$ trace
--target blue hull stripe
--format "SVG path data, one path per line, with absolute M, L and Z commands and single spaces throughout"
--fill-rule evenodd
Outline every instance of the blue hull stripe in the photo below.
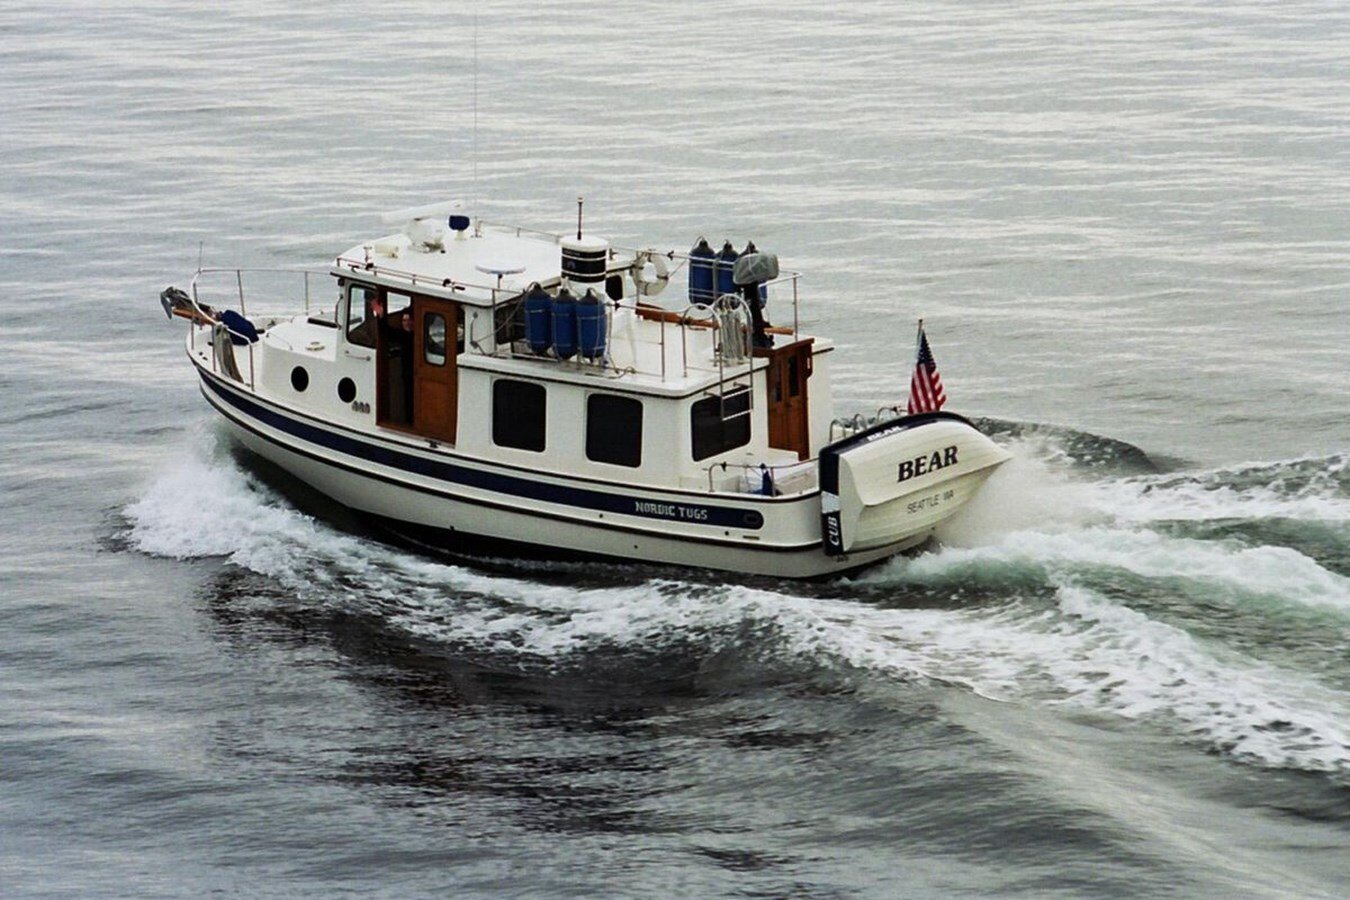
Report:
M 541 502 L 649 519 L 745 530 L 759 530 L 765 522 L 759 510 L 634 497 L 536 481 L 512 475 L 490 472 L 425 458 L 321 428 L 266 407 L 221 386 L 203 372 L 203 383 L 222 400 L 253 419 L 301 440 L 345 455 L 443 482 Z

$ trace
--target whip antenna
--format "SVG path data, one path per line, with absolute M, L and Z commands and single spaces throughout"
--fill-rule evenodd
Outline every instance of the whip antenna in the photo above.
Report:
M 475 6 L 472 17 L 473 77 L 473 117 L 471 158 L 472 162 L 472 207 L 477 209 L 477 157 L 478 135 L 478 47 L 477 10 Z

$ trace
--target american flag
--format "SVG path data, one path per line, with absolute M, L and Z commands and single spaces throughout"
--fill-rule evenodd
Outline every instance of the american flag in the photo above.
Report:
M 911 381 L 908 409 L 909 414 L 938 411 L 944 405 L 947 399 L 938 370 L 922 325 L 920 320 L 918 335 L 918 346 L 917 357 Z

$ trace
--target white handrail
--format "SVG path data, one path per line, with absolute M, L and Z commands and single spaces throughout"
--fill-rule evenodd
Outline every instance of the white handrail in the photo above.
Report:
M 812 464 L 818 464 L 818 456 L 790 463 L 769 464 L 765 463 L 741 463 L 722 461 L 706 467 L 708 479 L 708 489 L 710 493 L 719 493 L 713 486 L 713 474 L 716 469 L 725 472 L 729 469 L 740 469 L 745 473 L 759 473 L 767 470 L 771 476 L 771 483 L 777 484 L 776 473 L 782 470 L 805 470 Z M 802 493 L 812 488 L 807 488 L 793 493 Z M 731 491 L 730 493 L 746 493 L 743 491 Z M 720 493 L 729 493 L 722 490 Z
M 335 261 L 335 266 L 348 268 L 354 273 L 365 272 L 405 280 L 411 285 L 431 285 L 458 291 L 470 289 L 487 292 L 494 298 L 499 286 L 446 278 L 434 278 L 398 269 L 375 265 L 369 261 L 340 256 Z M 532 228 L 484 219 L 474 219 L 476 234 L 485 226 L 511 231 L 517 236 L 530 235 L 546 238 L 557 245 L 571 233 Z M 799 334 L 799 308 L 800 298 L 798 282 L 802 273 L 783 269 L 778 278 L 765 283 L 765 287 L 771 288 L 778 285 L 790 284 L 792 290 L 793 334 Z M 654 253 L 678 264 L 669 274 L 673 277 L 678 268 L 696 258 L 687 253 L 673 250 L 663 251 L 612 244 L 610 250 L 634 256 L 640 253 Z M 631 263 L 612 270 L 607 268 L 606 275 L 620 274 L 630 267 Z
M 243 334 L 222 323 L 200 300 L 199 285 L 203 280 L 203 276 L 226 275 L 233 274 L 238 298 L 238 311 L 241 316 L 247 316 L 244 283 L 244 275 L 264 273 L 281 274 L 298 274 L 302 278 L 304 294 L 305 314 L 309 315 L 310 303 L 309 278 L 311 274 L 328 274 L 320 270 L 300 267 L 198 267 L 191 280 L 189 295 L 194 312 L 202 322 L 210 323 L 213 329 L 220 326 L 231 339 L 237 337 L 248 346 L 249 360 L 249 387 L 254 390 L 256 369 L 253 341 Z M 193 328 L 190 333 L 191 348 L 196 349 L 195 341 L 197 329 Z M 212 357 L 213 371 L 217 371 L 216 363 L 218 354 L 213 352 Z
M 226 275 L 234 275 L 238 297 L 238 307 L 241 315 L 246 315 L 244 280 L 245 274 L 293 274 L 301 277 L 304 294 L 305 311 L 308 315 L 310 305 L 309 290 L 309 275 L 328 275 L 326 271 L 305 267 L 204 267 L 196 269 L 190 284 L 190 293 L 195 311 L 212 322 L 215 318 L 207 314 L 200 301 L 198 293 L 198 285 L 204 281 L 203 276 Z

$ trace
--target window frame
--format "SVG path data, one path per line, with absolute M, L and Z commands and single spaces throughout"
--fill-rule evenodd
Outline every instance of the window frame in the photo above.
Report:
M 584 451 L 588 461 L 630 468 L 638 468 L 642 465 L 643 433 L 645 406 L 639 398 L 621 394 L 594 391 L 586 396 Z M 630 420 L 624 423 L 614 419 L 616 415 L 630 415 L 636 409 L 636 429 Z M 613 421 L 604 429 L 592 427 L 596 421 Z M 611 404 L 610 410 L 597 412 L 596 405 Z M 620 407 L 628 408 L 621 412 Z
M 497 378 L 492 381 L 491 414 L 492 443 L 498 447 L 544 453 L 547 447 L 548 391 L 543 384 L 513 378 Z M 532 413 L 535 399 L 538 407 L 537 418 L 525 418 Z M 517 391 L 515 398 L 501 396 L 508 391 Z M 522 397 L 527 393 L 535 393 L 535 398 Z
M 374 286 L 358 282 L 351 282 L 346 287 L 345 301 L 346 313 L 342 329 L 345 340 L 349 343 L 370 349 L 374 349 L 376 343 L 373 339 L 369 344 L 352 335 L 356 330 L 362 327 L 371 314 L 370 305 L 373 300 L 378 297 L 378 289 Z M 359 293 L 363 295 L 360 305 L 361 317 L 353 322 L 353 296 Z
M 429 311 L 423 314 L 423 361 L 426 365 L 441 368 L 448 364 L 448 321 L 446 316 L 438 311 Z M 439 355 L 433 352 L 432 328 L 434 320 L 439 320 L 441 324 L 441 341 Z
M 751 421 L 753 408 L 750 389 L 746 388 L 721 396 L 713 395 L 699 399 L 690 405 L 690 416 L 691 454 L 694 461 L 702 461 L 747 445 L 750 441 L 752 433 Z M 723 411 L 733 412 L 734 416 L 723 418 Z

